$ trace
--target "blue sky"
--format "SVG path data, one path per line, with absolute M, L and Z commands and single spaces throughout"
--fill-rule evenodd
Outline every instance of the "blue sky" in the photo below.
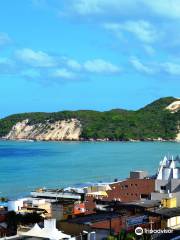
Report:
M 158 98 L 168 96 L 179 97 L 180 81 L 180 6 L 179 0 L 77 0 L 1 0 L 0 7 L 0 85 L 1 89 L 0 108 L 0 117 L 6 116 L 13 113 L 39 111 L 51 111 L 85 109 L 106 110 L 114 108 L 120 108 L 137 109 Z

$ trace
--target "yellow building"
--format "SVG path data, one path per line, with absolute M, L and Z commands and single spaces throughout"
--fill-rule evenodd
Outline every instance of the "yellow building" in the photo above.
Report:
M 164 208 L 173 208 L 177 207 L 177 201 L 175 197 L 173 198 L 166 198 L 161 200 L 161 203 Z

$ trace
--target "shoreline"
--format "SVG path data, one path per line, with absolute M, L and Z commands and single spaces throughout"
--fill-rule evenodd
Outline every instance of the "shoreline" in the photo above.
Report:
M 180 143 L 180 140 L 172 139 L 167 140 L 165 139 L 147 139 L 139 140 L 133 139 L 123 140 L 119 140 L 101 139 L 82 139 L 76 140 L 72 139 L 54 140 L 50 140 L 42 139 L 44 140 L 30 139 L 9 139 L 2 137 L 0 137 L 0 141 L 7 141 L 24 142 L 122 142 L 124 143 L 129 142 L 133 143 L 140 142 L 165 142 Z

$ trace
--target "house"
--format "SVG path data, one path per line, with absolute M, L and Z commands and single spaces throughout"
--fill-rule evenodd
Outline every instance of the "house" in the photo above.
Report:
M 97 204 L 95 203 L 99 200 L 102 200 L 108 202 L 114 201 L 123 202 L 128 202 L 137 201 L 143 199 L 150 199 L 151 195 L 151 193 L 155 191 L 155 179 L 151 178 L 148 178 L 147 173 L 143 171 L 133 171 L 135 172 L 130 172 L 130 176 L 129 178 L 124 180 L 111 183 L 105 188 L 107 189 L 93 189 L 93 191 L 88 191 L 85 196 L 85 205 L 86 213 L 84 214 L 92 214 L 96 212 Z
M 89 232 L 95 232 L 96 234 L 96 239 L 102 239 L 112 234 L 118 234 L 120 227 L 121 229 L 122 221 L 120 215 L 121 214 L 110 212 L 103 212 L 105 213 L 101 213 L 91 214 L 79 217 L 74 218 L 67 221 L 61 222 L 61 229 L 67 234 L 76 236 L 82 234 L 84 231 Z

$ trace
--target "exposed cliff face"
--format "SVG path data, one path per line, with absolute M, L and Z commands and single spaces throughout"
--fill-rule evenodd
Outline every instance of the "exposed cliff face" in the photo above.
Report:
M 180 109 L 180 100 L 176 101 L 174 101 L 169 105 L 165 108 L 170 111 L 172 114 L 177 113 Z M 180 142 L 180 125 L 178 122 L 177 126 L 177 130 L 178 132 L 175 139 L 176 141 Z
M 180 99 L 179 101 L 175 101 L 171 103 L 171 104 L 166 107 L 166 109 L 170 111 L 172 113 L 178 112 L 180 109 Z
M 29 120 L 27 119 L 20 122 L 19 122 L 13 126 L 11 130 L 5 137 L 5 139 L 9 139 L 16 140 L 22 139 L 43 140 L 47 140 L 45 141 L 52 140 L 56 141 L 67 140 L 79 140 L 79 139 L 81 132 L 81 122 L 76 119 L 57 121 L 51 124 L 48 120 L 44 123 L 40 123 L 32 125 L 29 124 Z

